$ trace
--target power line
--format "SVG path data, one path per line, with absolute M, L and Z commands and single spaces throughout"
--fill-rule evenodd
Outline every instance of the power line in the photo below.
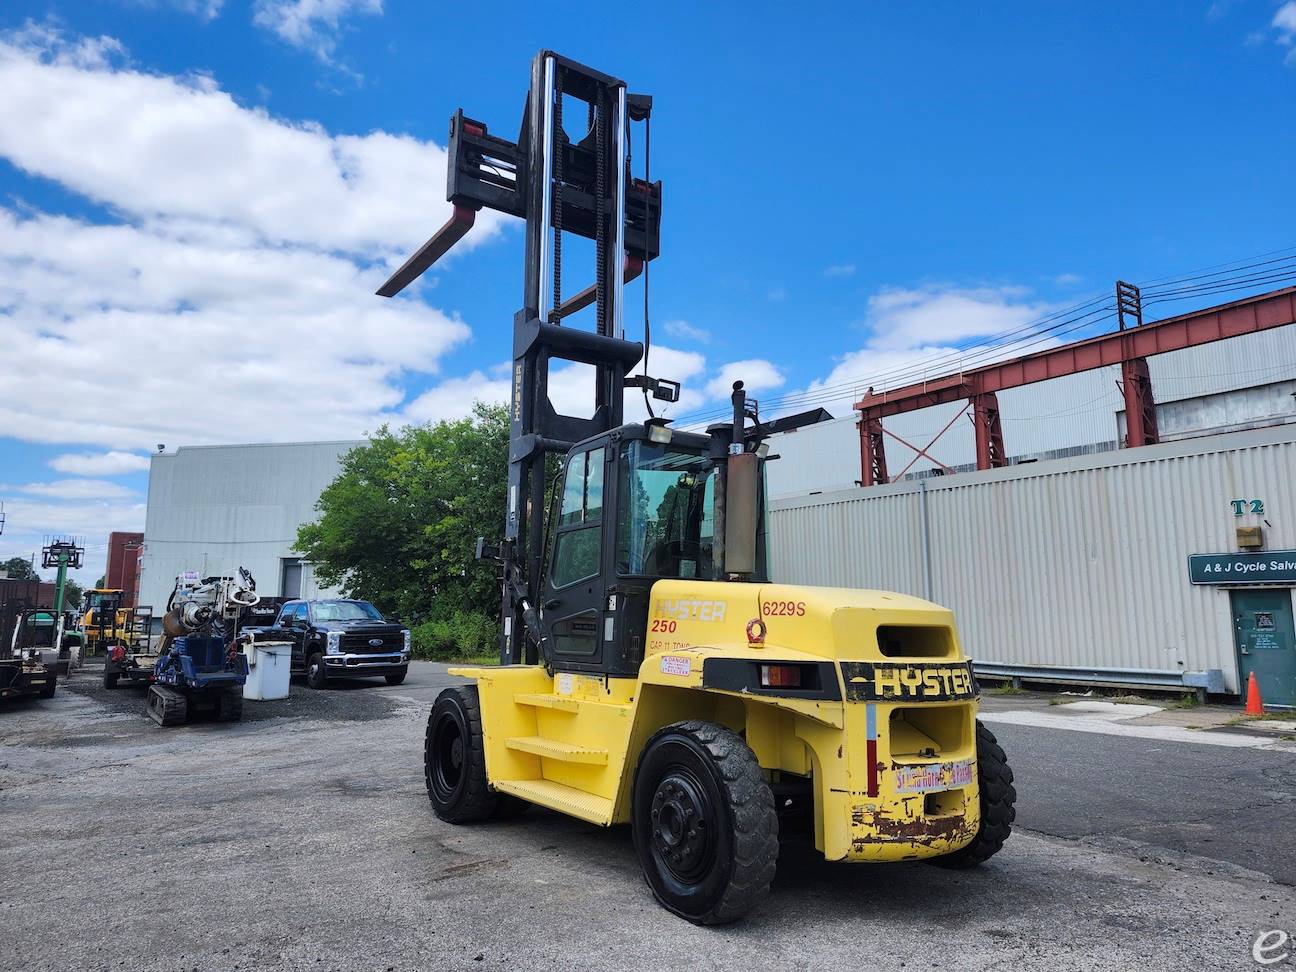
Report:
M 829 385 L 819 386 L 760 401 L 766 412 L 798 405 L 823 404 L 856 392 L 860 388 L 912 383 L 940 368 L 937 377 L 960 373 L 1008 353 L 1019 355 L 1062 336 L 1093 327 L 1114 316 L 1114 306 L 1106 305 L 1081 314 L 1077 313 L 1110 298 L 1102 294 L 1017 327 L 982 339 L 977 343 L 869 376 L 861 375 Z M 1296 250 L 1287 248 L 1257 255 L 1272 259 L 1245 258 L 1202 268 L 1185 275 L 1165 277 L 1144 285 L 1144 306 L 1245 289 L 1296 279 Z M 676 420 L 694 426 L 727 416 L 728 408 L 716 407 L 694 411 Z M 1024 340 L 1007 340 L 1022 335 Z

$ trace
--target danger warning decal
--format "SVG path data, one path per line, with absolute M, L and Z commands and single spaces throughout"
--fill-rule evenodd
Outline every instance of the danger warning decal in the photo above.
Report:
M 660 667 L 661 672 L 669 675 L 688 676 L 692 669 L 691 659 L 687 657 L 665 655 L 661 658 Z
M 854 662 L 842 661 L 841 668 L 848 701 L 880 702 L 912 701 L 919 702 L 954 701 L 976 698 L 979 690 L 969 662 L 933 664 L 878 662 Z

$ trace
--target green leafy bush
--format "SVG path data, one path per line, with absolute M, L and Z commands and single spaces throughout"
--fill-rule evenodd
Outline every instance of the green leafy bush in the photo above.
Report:
M 479 613 L 467 611 L 455 611 L 449 618 L 424 622 L 411 628 L 412 656 L 418 659 L 440 661 L 465 659 L 497 655 L 499 633 L 497 623 L 491 618 Z

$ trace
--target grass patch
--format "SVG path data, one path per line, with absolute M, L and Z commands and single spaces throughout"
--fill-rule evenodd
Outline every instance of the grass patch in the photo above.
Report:
M 1009 682 L 1004 682 L 988 690 L 991 694 L 1003 696 L 1013 696 L 1025 694 L 1025 690 L 1019 686 L 1016 686 Z
M 1171 708 L 1180 709 L 1193 709 L 1199 707 L 1201 703 L 1196 693 L 1183 693 L 1178 700 L 1170 705 Z
M 1070 698 L 1062 697 L 1054 697 L 1049 700 L 1048 704 L 1051 706 L 1055 706 L 1067 704 L 1075 700 Z
M 447 659 L 448 664 L 479 667 L 482 666 L 496 666 L 500 664 L 499 656 L 496 654 L 488 655 L 477 655 L 465 657 L 459 657 Z
M 1252 722 L 1265 721 L 1296 721 L 1296 712 L 1267 712 L 1258 716 L 1244 714 L 1228 721 L 1225 725 L 1239 725 Z

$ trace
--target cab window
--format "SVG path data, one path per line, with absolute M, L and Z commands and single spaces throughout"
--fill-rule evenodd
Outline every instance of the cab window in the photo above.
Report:
M 558 589 L 598 574 L 601 547 L 600 536 L 602 517 L 603 470 L 605 459 L 605 447 L 599 447 L 572 456 L 565 471 L 550 573 L 551 587 Z
M 712 579 L 713 573 L 715 467 L 706 456 L 650 442 L 634 440 L 622 446 L 620 467 L 622 499 L 618 513 L 616 560 L 618 574 L 659 577 Z

